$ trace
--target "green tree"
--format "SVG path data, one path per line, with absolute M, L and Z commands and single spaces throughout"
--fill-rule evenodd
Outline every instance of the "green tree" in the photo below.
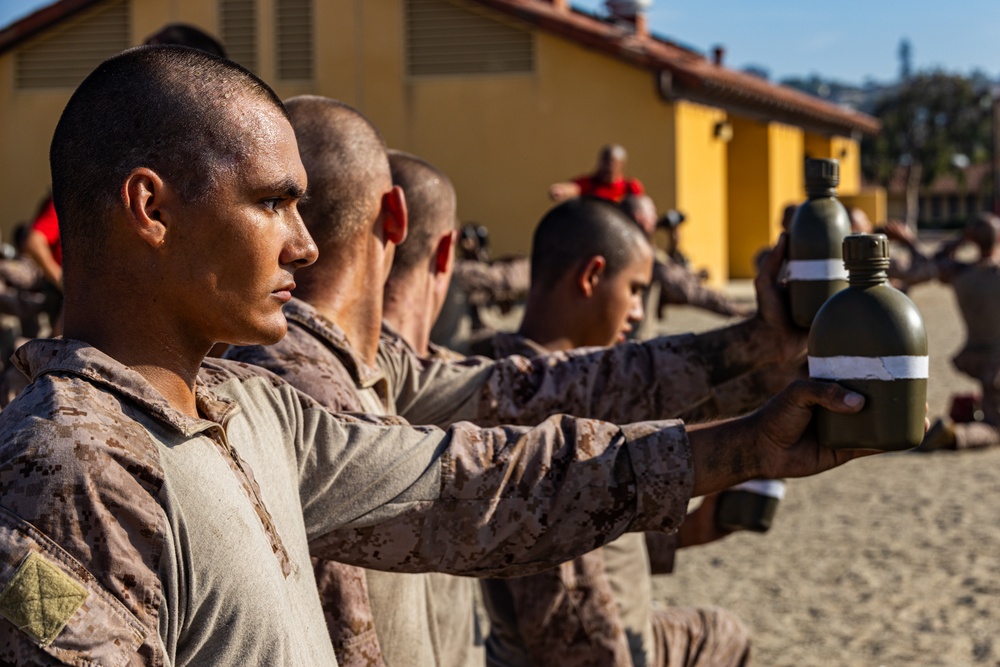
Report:
M 992 99 L 988 91 L 967 77 L 935 71 L 915 74 L 885 94 L 875 105 L 873 114 L 881 120 L 883 128 L 879 135 L 864 139 L 862 146 L 862 169 L 867 178 L 886 186 L 899 168 L 904 169 L 906 180 L 906 223 L 915 229 L 918 210 L 919 190 L 962 162 L 981 162 L 990 159 L 992 111 Z

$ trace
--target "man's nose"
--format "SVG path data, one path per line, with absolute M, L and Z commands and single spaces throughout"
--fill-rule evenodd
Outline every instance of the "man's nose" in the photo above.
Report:
M 315 243 L 297 212 L 295 212 L 293 221 L 290 226 L 288 238 L 282 250 L 282 255 L 279 261 L 282 266 L 291 266 L 293 270 L 313 264 L 318 257 L 318 249 Z

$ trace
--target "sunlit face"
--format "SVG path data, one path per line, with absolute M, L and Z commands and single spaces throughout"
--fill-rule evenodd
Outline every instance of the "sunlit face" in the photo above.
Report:
M 293 130 L 279 110 L 262 102 L 245 100 L 234 123 L 241 125 L 249 138 L 247 150 L 235 165 L 219 174 L 215 188 L 202 201 L 184 204 L 179 224 L 167 233 L 176 289 L 171 292 L 177 312 L 185 318 L 192 334 L 212 343 L 271 344 L 283 338 L 288 326 L 280 308 L 291 298 L 294 271 L 316 260 L 317 250 L 298 213 L 296 205 L 305 192 L 307 182 Z
M 635 250 L 632 260 L 618 272 L 609 278 L 599 279 L 595 286 L 591 298 L 586 305 L 588 326 L 585 328 L 584 339 L 579 346 L 608 346 L 625 340 L 627 334 L 643 317 L 643 292 L 652 280 L 653 256 L 649 246 L 644 243 Z

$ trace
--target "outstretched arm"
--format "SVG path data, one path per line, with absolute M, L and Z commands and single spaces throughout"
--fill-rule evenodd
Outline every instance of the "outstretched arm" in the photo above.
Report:
M 441 571 L 478 576 L 526 574 L 555 565 L 607 543 L 627 531 L 671 531 L 681 525 L 690 496 L 713 493 L 750 479 L 806 476 L 834 467 L 864 453 L 824 450 L 807 432 L 814 405 L 845 413 L 859 410 L 864 399 L 832 383 L 798 382 L 758 412 L 739 419 L 693 427 L 687 436 L 679 422 L 650 422 L 621 426 L 559 415 L 534 428 L 507 427 L 484 429 L 460 423 L 445 431 L 396 427 L 395 432 L 371 432 L 372 425 L 343 424 L 323 411 L 312 415 L 314 433 L 304 438 L 316 442 L 304 470 L 312 479 L 303 498 L 313 554 L 366 567 L 406 571 Z M 324 449 L 323 429 L 344 430 L 335 441 L 355 443 L 350 451 Z M 352 495 L 345 498 L 341 476 L 352 479 Z
M 468 419 L 479 424 L 536 424 L 552 414 L 565 413 L 623 423 L 674 417 L 708 400 L 712 387 L 760 367 L 798 357 L 804 352 L 806 332 L 791 325 L 778 276 L 786 245 L 784 237 L 769 256 L 756 283 L 759 307 L 756 316 L 734 325 L 702 334 L 661 337 L 642 343 L 629 343 L 607 348 L 591 348 L 543 355 L 530 360 L 515 356 L 496 361 L 476 357 L 456 364 L 418 359 L 403 342 L 384 337 L 377 359 L 389 382 L 399 413 L 413 423 L 445 425 Z

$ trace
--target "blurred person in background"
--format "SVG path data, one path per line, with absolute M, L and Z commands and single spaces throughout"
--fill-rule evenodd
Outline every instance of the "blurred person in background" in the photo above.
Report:
M 623 146 L 615 144 L 603 146 L 599 153 L 597 167 L 593 173 L 577 177 L 570 181 L 556 183 L 550 186 L 549 195 L 552 200 L 558 202 L 581 196 L 593 196 L 620 203 L 627 195 L 644 194 L 644 186 L 637 179 L 625 176 L 627 153 Z
M 993 214 L 984 212 L 977 215 L 969 221 L 960 237 L 943 245 L 934 257 L 940 282 L 952 285 L 967 332 L 965 344 L 953 360 L 955 367 L 981 384 L 983 420 L 956 424 L 942 417 L 934 422 L 920 447 L 920 451 L 976 449 L 1000 444 L 1000 307 L 1000 252 L 997 245 L 1000 232 L 1000 218 Z M 957 251 L 967 245 L 974 247 L 979 255 L 974 262 L 965 262 L 955 258 Z

